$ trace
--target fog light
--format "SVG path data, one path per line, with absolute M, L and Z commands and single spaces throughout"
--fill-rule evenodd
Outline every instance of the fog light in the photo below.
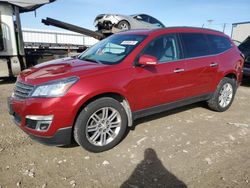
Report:
M 53 121 L 38 121 L 37 123 L 36 130 L 40 131 L 44 131 L 48 130 L 49 127 L 52 122 Z
M 37 116 L 30 115 L 26 116 L 26 127 L 31 128 L 29 129 L 34 129 L 38 131 L 47 131 L 49 128 L 51 124 L 53 119 L 53 115 L 45 116 Z

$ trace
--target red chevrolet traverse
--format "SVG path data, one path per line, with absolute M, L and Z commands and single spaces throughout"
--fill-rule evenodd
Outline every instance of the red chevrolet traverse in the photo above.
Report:
M 84 148 L 93 152 L 99 152 L 107 150 L 113 147 L 121 141 L 127 128 L 132 126 L 134 119 L 200 101 L 207 101 L 209 107 L 213 110 L 221 112 L 227 110 L 233 102 L 237 87 L 241 83 L 243 60 L 237 48 L 227 36 L 220 32 L 207 29 L 184 27 L 176 27 L 152 30 L 133 30 L 112 35 L 93 46 L 76 58 L 67 58 L 44 63 L 35 66 L 22 72 L 17 79 L 14 91 L 8 102 L 9 112 L 18 126 L 35 140 L 50 145 L 63 145 L 70 144 L 73 139 Z

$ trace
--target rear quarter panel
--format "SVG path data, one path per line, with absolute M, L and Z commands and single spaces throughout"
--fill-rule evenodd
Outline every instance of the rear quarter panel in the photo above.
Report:
M 215 79 L 212 89 L 214 92 L 221 79 L 230 74 L 234 74 L 236 77 L 238 85 L 241 81 L 242 77 L 242 70 L 244 61 L 239 52 L 236 46 L 233 46 L 232 48 L 218 55 L 219 71 L 217 76 Z

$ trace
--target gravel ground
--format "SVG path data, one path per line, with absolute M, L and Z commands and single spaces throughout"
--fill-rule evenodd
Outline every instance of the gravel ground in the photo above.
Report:
M 130 188 L 149 187 L 195 187 L 199 188 L 214 187 L 250 187 L 250 115 L 249 111 L 250 103 L 250 79 L 245 81 L 238 91 L 234 103 L 228 111 L 221 113 L 210 111 L 203 102 L 141 119 L 135 122 L 136 126 L 118 146 L 106 152 L 96 154 L 87 152 L 79 146 L 73 145 L 69 147 L 51 147 L 42 145 L 33 141 L 13 124 L 6 108 L 6 98 L 10 95 L 15 81 L 0 81 L 0 188 L 11 187 L 43 187 L 105 187 L 110 188 L 115 187 Z

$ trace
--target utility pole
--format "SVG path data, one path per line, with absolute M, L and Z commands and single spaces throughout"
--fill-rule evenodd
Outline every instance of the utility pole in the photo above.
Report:
M 223 33 L 225 33 L 226 23 L 224 23 L 223 26 Z

